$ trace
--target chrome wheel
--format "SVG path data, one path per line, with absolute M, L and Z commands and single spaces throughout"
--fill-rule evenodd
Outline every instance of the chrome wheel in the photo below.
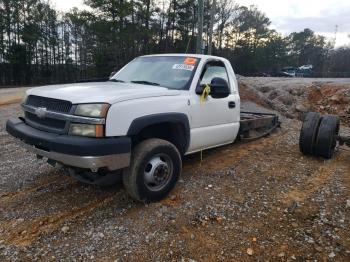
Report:
M 147 188 L 152 191 L 158 191 L 164 188 L 168 183 L 170 181 L 173 174 L 173 164 L 171 159 L 168 155 L 164 154 L 157 154 L 150 159 L 146 165 L 144 171 L 144 181 Z

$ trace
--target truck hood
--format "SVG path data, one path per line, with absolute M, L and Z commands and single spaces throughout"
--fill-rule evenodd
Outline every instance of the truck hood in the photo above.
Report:
M 70 101 L 74 104 L 85 103 L 109 103 L 111 104 L 123 101 L 144 98 L 162 96 L 172 96 L 180 94 L 180 91 L 176 90 L 172 90 L 162 87 L 129 83 L 103 82 L 92 82 L 88 83 L 82 83 L 44 86 L 31 89 L 27 91 L 27 95 L 34 95 Z

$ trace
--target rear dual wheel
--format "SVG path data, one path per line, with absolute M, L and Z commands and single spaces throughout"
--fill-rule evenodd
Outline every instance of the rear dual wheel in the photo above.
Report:
M 339 133 L 340 121 L 338 117 L 331 115 L 321 116 L 321 114 L 313 112 L 309 112 L 305 117 L 302 128 L 300 134 L 299 143 L 299 147 L 301 152 L 306 155 L 310 155 L 319 156 L 329 159 L 333 156 L 337 142 L 337 137 Z

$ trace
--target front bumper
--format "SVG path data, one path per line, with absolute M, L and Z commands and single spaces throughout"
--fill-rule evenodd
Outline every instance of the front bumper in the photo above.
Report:
M 131 148 L 131 139 L 127 137 L 107 138 L 94 138 L 74 136 L 62 135 L 46 132 L 33 128 L 25 123 L 23 119 L 18 118 L 16 119 L 12 118 L 7 121 L 6 126 L 6 131 L 13 136 L 20 139 L 22 145 L 29 150 L 38 155 L 60 163 L 64 165 L 75 167 L 86 168 L 93 170 L 97 170 L 100 168 L 107 168 L 110 170 L 115 170 L 124 168 L 129 166 L 130 162 Z

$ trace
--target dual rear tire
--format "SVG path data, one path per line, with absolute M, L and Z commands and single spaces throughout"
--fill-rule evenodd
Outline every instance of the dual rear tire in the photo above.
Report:
M 299 143 L 299 147 L 301 152 L 306 155 L 310 155 L 322 157 L 328 159 L 332 158 L 334 154 L 335 148 L 337 144 L 337 136 L 339 135 L 340 119 L 336 116 L 330 115 L 322 116 L 320 113 L 311 112 L 306 114 L 300 134 Z

